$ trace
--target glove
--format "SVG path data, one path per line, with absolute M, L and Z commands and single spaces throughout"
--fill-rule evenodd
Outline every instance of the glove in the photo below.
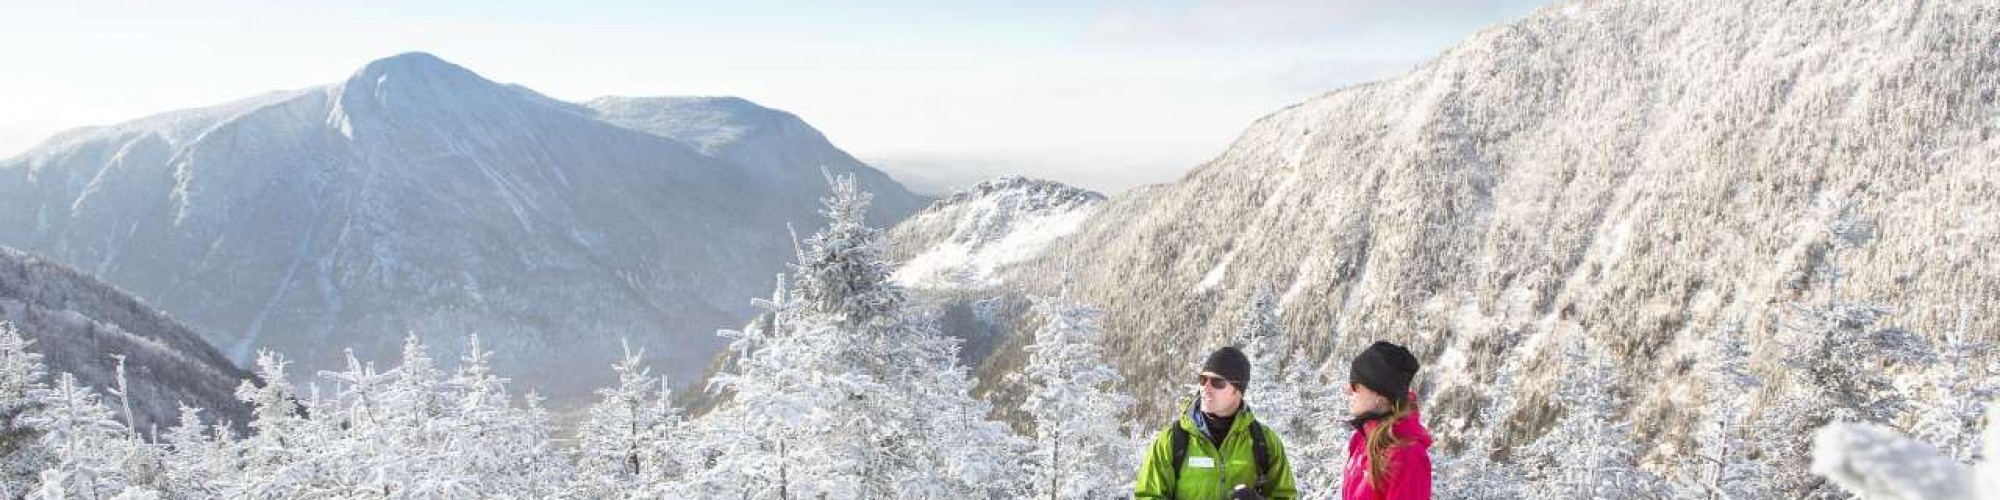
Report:
M 1244 485 L 1238 484 L 1234 489 L 1231 496 L 1232 500 L 1263 500 L 1263 497 L 1254 489 L 1249 488 Z

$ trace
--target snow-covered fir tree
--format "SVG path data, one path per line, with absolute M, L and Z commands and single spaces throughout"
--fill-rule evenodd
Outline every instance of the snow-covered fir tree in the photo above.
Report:
M 165 469 L 163 449 L 146 442 L 143 434 L 136 427 L 136 418 L 131 401 L 131 389 L 126 368 L 126 357 L 122 355 L 111 355 L 114 362 L 114 383 L 109 389 L 109 393 L 119 404 L 119 413 L 123 418 L 117 432 L 124 440 L 111 450 L 125 481 L 119 497 L 141 496 L 155 496 L 170 487 Z
M 1354 429 L 1348 424 L 1350 419 L 1344 374 L 1336 376 L 1310 361 L 1311 357 L 1301 348 L 1292 350 L 1291 362 L 1285 364 L 1277 381 L 1259 392 L 1282 393 L 1297 405 L 1290 415 L 1277 415 L 1289 429 L 1282 437 L 1301 498 L 1318 497 L 1323 493 L 1331 494 L 1339 489 L 1347 461 L 1347 446 Z M 1264 419 L 1262 407 L 1256 409 L 1260 421 Z
M 159 449 L 142 441 L 97 392 L 81 383 L 73 373 L 57 373 L 53 384 L 42 383 L 47 367 L 11 323 L 0 322 L 0 498 L 63 498 L 94 499 L 155 497 L 169 482 Z M 113 356 L 114 381 L 113 394 L 118 395 L 126 415 L 131 415 L 129 403 L 123 396 L 130 392 L 122 358 Z
M 1134 444 L 1121 427 L 1122 417 L 1133 402 L 1115 389 L 1123 377 L 1105 361 L 1102 344 L 1103 332 L 1098 321 L 1102 311 L 1073 297 L 1066 285 L 1055 297 L 1034 297 L 1034 311 L 1047 322 L 1032 334 L 1032 343 L 1025 348 L 1029 358 L 1020 375 L 1030 389 L 1021 409 L 1033 418 L 1035 433 L 1035 470 L 1041 471 L 1031 493 L 1034 498 L 1061 499 L 1103 498 L 1130 494 L 1125 488 L 1138 464 L 1131 461 Z
M 585 498 L 618 498 L 629 492 L 648 492 L 680 479 L 684 472 L 680 457 L 684 418 L 674 406 L 662 380 L 653 376 L 642 361 L 642 353 L 632 351 L 628 344 L 623 358 L 612 367 L 618 375 L 617 385 L 599 390 L 600 400 L 589 409 L 589 418 L 578 430 L 576 474 L 570 479 L 570 493 Z
M 1267 286 L 1258 286 L 1252 294 L 1249 305 L 1238 319 L 1231 335 L 1231 343 L 1239 347 L 1250 361 L 1252 377 L 1252 386 L 1259 390 L 1246 394 L 1246 402 L 1250 404 L 1258 419 L 1281 436 L 1292 436 L 1301 416 L 1302 395 L 1280 385 L 1284 372 L 1286 355 L 1291 354 L 1290 344 L 1279 325 L 1275 298 Z
M 1465 448 L 1457 453 L 1439 460 L 1434 484 L 1448 486 L 1436 488 L 1435 492 L 1440 499 L 1520 498 L 1526 495 L 1524 473 L 1515 463 L 1495 460 L 1492 455 L 1502 446 L 1505 433 L 1504 423 L 1515 407 L 1513 382 L 1515 375 L 1514 366 L 1502 364 L 1494 381 L 1487 385 L 1482 395 L 1485 401 L 1478 415 L 1479 433 L 1467 440 Z
M 2000 386 L 1982 366 L 1977 365 L 1977 355 L 1992 350 L 1992 343 L 1975 339 L 1963 328 L 1970 315 L 1969 308 L 1961 307 L 1958 313 L 1958 326 L 1946 332 L 1937 344 L 1937 366 L 1923 373 L 1923 391 L 1927 393 L 1927 404 L 1915 414 L 1912 436 L 1937 446 L 1950 457 L 1962 461 L 1969 461 L 1978 448 L 1972 438 L 1979 435 L 1985 402 L 2000 398 Z
M 1006 423 L 990 418 L 994 408 L 990 402 L 970 396 L 976 382 L 969 368 L 957 364 L 958 340 L 941 335 L 934 330 L 935 321 L 924 319 L 915 324 L 925 332 L 915 337 L 917 344 L 911 352 L 920 369 L 907 374 L 912 381 L 909 399 L 916 420 L 909 424 L 913 430 L 901 450 L 908 453 L 900 465 L 912 471 L 911 482 L 900 493 L 907 498 L 999 498 L 1018 497 L 1026 491 L 1017 474 L 1033 464 L 1028 456 L 1032 446 L 1029 439 L 1016 433 Z
M 1637 449 L 1630 437 L 1630 422 L 1614 419 L 1618 401 L 1607 386 L 1615 381 L 1614 374 L 1601 354 L 1590 349 L 1583 339 L 1567 343 L 1562 353 L 1565 373 L 1557 395 L 1563 407 L 1562 417 L 1523 452 L 1534 461 L 1528 472 L 1530 480 L 1528 496 L 1535 498 L 1658 498 L 1668 496 L 1664 481 L 1639 467 Z
M 1706 378 L 1704 396 L 1706 403 L 1696 436 L 1695 450 L 1679 468 L 1681 475 L 1676 482 L 1677 496 L 1684 498 L 1761 498 L 1773 496 L 1776 492 L 1769 488 L 1770 457 L 1757 451 L 1744 436 L 1743 422 L 1751 409 L 1751 398 L 1763 384 L 1752 372 L 1749 365 L 1749 349 L 1740 328 L 1733 326 L 1705 341 L 1700 364 Z
M 725 332 L 737 361 L 713 382 L 727 400 L 700 423 L 701 468 L 692 474 L 692 487 L 706 495 L 741 497 L 912 498 L 961 496 L 971 489 L 992 488 L 989 471 L 1008 470 L 991 462 L 1013 456 L 988 449 L 993 455 L 965 452 L 963 444 L 1003 435 L 994 424 L 965 425 L 967 421 L 985 422 L 988 405 L 969 396 L 970 374 L 956 367 L 956 341 L 941 336 L 910 304 L 903 290 L 890 281 L 881 232 L 863 221 L 870 200 L 850 176 L 830 177 L 833 194 L 826 201 L 827 226 L 800 245 L 793 280 L 760 305 L 768 310 L 767 320 L 741 332 Z
M 163 497 L 173 499 L 196 499 L 219 498 L 223 495 L 219 483 L 232 472 L 230 456 L 235 450 L 224 429 L 203 421 L 200 415 L 201 409 L 181 403 L 177 424 L 163 433 L 160 439 L 167 447 L 164 459 L 167 465 L 165 472 L 167 486 L 162 493 Z
M 1793 304 L 1780 338 L 1789 351 L 1784 360 L 1795 376 L 1796 389 L 1808 395 L 1807 399 L 1824 406 L 1824 418 L 1889 423 L 1909 409 L 1910 397 L 1895 385 L 1890 368 L 1920 368 L 1935 360 L 1929 344 L 1921 335 L 1893 326 L 1885 326 L 1890 309 L 1872 304 L 1837 301 L 1816 306 Z
M 46 369 L 39 354 L 29 350 L 31 342 L 22 335 L 11 322 L 0 321 L 0 498 L 15 498 L 27 495 L 30 485 L 36 483 L 41 472 L 55 463 L 54 454 L 41 443 L 43 429 L 31 424 L 45 408 L 40 396 L 46 389 Z
M 447 451 L 441 458 L 440 468 L 453 477 L 470 477 L 478 481 L 471 492 L 478 496 L 547 496 L 556 494 L 563 478 L 568 475 L 567 459 L 558 455 L 550 440 L 553 430 L 549 417 L 532 393 L 524 397 L 522 405 L 517 407 L 506 388 L 508 380 L 493 373 L 491 359 L 494 353 L 484 349 L 477 335 L 470 335 L 464 355 L 442 386 L 451 394 L 445 426 L 440 429 L 441 446 Z
M 1849 299 L 1839 284 L 1849 272 L 1840 265 L 1845 253 L 1870 243 L 1875 227 L 1850 206 L 1838 207 L 1822 230 L 1824 240 L 1813 247 L 1822 253 L 1817 266 L 1799 279 L 1802 283 L 1822 285 L 1822 300 L 1801 300 L 1786 304 L 1777 314 L 1777 342 L 1782 348 L 1783 379 L 1766 381 L 1769 403 L 1745 431 L 1760 454 L 1769 454 L 1772 471 L 1768 480 L 1776 490 L 1811 498 L 1837 498 L 1844 495 L 1808 470 L 1811 442 L 1800 430 L 1818 428 L 1837 421 L 1859 421 L 1890 425 L 1913 408 L 1910 395 L 1896 386 L 1893 375 L 1896 370 L 1920 371 L 1937 360 L 1926 338 L 1886 321 L 1892 310 L 1869 302 Z
M 222 482 L 223 496 L 230 498 L 295 498 L 316 494 L 326 481 L 326 474 L 314 453 L 319 440 L 312 421 L 307 419 L 295 388 L 287 378 L 288 361 L 280 354 L 261 350 L 256 360 L 258 377 L 264 384 L 245 381 L 237 388 L 238 397 L 252 406 L 252 420 L 246 423 L 252 432 L 236 445 L 240 452 L 228 469 L 236 472 Z
M 100 395 L 81 383 L 71 373 L 60 373 L 49 387 L 38 396 L 44 410 L 31 417 L 28 424 L 42 429 L 41 444 L 52 452 L 56 461 L 51 469 L 43 471 L 42 487 L 47 491 L 60 491 L 72 498 L 87 499 L 109 498 L 123 491 L 127 484 L 122 467 L 126 453 L 132 453 L 133 444 L 112 410 L 100 401 Z

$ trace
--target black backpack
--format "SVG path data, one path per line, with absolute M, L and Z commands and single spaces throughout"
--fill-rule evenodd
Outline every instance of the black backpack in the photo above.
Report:
M 1271 459 L 1264 427 L 1260 423 L 1252 420 L 1247 431 L 1252 435 L 1254 460 L 1257 468 L 1257 478 L 1254 486 L 1260 495 L 1267 497 L 1271 495 L 1268 473 L 1271 467 Z M 1172 448 L 1172 463 L 1177 481 L 1187 457 L 1187 450 L 1190 434 L 1178 424 L 1180 419 L 1176 418 L 1167 425 Z M 1221 443 L 1217 443 L 1218 450 Z

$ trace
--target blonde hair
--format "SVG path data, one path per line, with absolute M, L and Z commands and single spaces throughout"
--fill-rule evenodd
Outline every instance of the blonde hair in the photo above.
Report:
M 1414 403 L 1405 400 L 1393 399 L 1388 401 L 1389 411 L 1388 415 L 1380 419 L 1374 427 L 1366 431 L 1365 441 L 1368 464 L 1368 480 L 1371 486 L 1378 491 L 1382 488 L 1384 479 L 1389 469 L 1389 453 L 1393 448 L 1402 444 L 1394 434 L 1393 429 L 1401 420 L 1408 417 L 1414 408 Z

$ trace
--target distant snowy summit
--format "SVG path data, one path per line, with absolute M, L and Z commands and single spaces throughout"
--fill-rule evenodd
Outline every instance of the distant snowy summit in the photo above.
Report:
M 559 101 L 520 86 L 499 84 L 427 53 L 410 53 L 371 62 L 341 82 L 63 133 L 19 156 L 0 161 L 0 228 L 0 244 L 13 245 L 90 272 L 181 318 L 240 364 L 260 348 L 284 351 L 307 373 L 338 366 L 348 346 L 365 360 L 392 357 L 406 332 L 417 332 L 453 360 L 467 333 L 477 333 L 497 352 L 497 369 L 565 406 L 605 383 L 621 337 L 646 350 L 670 376 L 691 377 L 722 345 L 713 332 L 753 315 L 751 303 L 792 257 L 791 229 L 807 233 L 821 225 L 817 200 L 828 193 L 827 174 L 852 174 L 875 197 L 869 220 L 882 226 L 900 220 L 929 202 L 842 151 L 798 117 L 736 98 L 602 98 L 579 104 Z
M 894 228 L 889 235 L 901 264 L 892 278 L 901 284 L 919 289 L 988 287 L 1002 284 L 994 271 L 1001 266 L 1018 262 L 1042 253 L 1046 245 L 1070 233 L 1106 199 L 1105 195 L 1051 181 L 1010 176 L 982 183 L 937 202 Z

